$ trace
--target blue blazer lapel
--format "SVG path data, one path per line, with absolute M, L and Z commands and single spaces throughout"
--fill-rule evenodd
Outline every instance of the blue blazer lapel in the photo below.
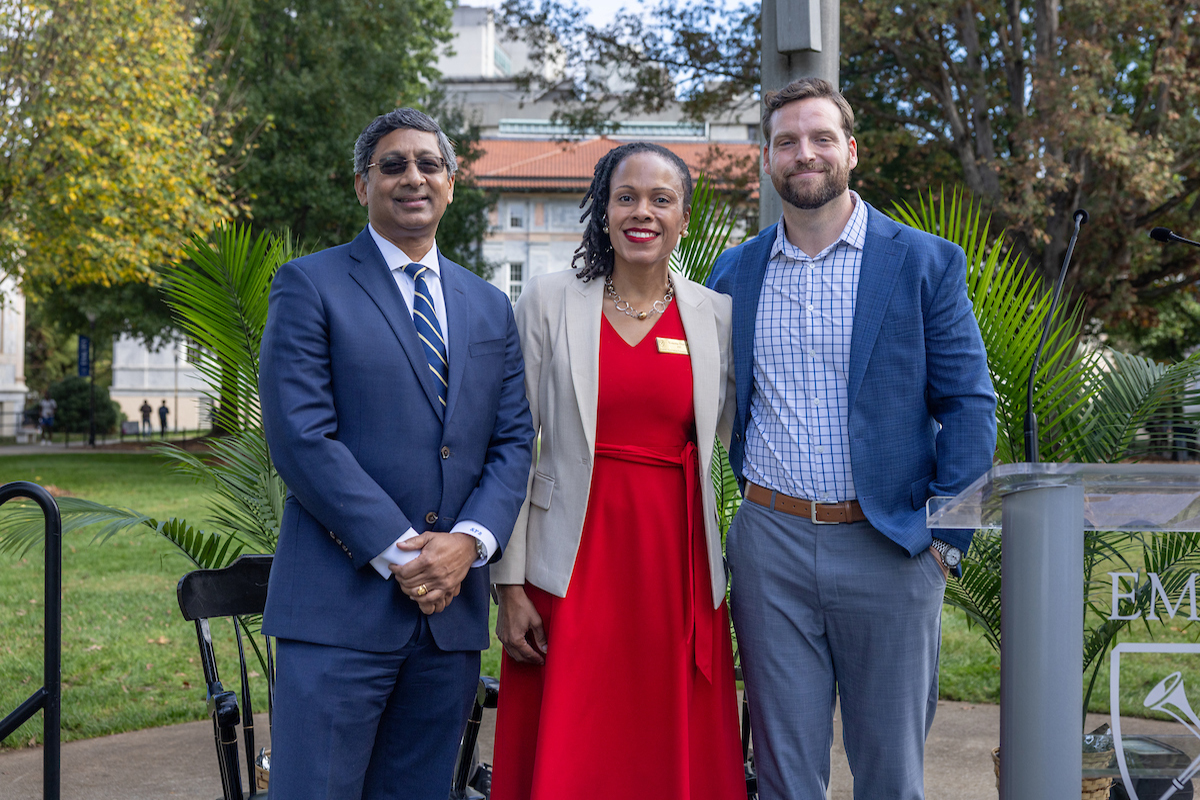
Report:
M 850 355 L 847 398 L 849 407 L 853 407 L 864 377 L 890 298 L 900 274 L 908 246 L 894 239 L 901 230 L 896 223 L 868 204 L 868 220 L 856 297 Z
M 464 289 L 464 268 L 442 256 L 439 251 L 442 285 L 447 317 L 447 333 L 449 369 L 446 412 L 445 419 L 450 419 L 465 376 L 465 367 L 469 354 L 469 339 L 470 301 Z
M 761 232 L 757 237 L 746 244 L 742 250 L 740 261 L 734 268 L 736 277 L 735 290 L 733 296 L 733 318 L 736 322 L 732 332 L 732 344 L 737 392 L 737 404 L 740 421 L 734 425 L 743 425 L 748 420 L 752 382 L 753 348 L 757 311 L 771 249 L 777 234 L 778 222 Z
M 350 255 L 354 262 L 350 270 L 350 275 L 363 289 L 379 309 L 394 332 L 409 360 L 428 400 L 440 418 L 444 419 L 443 412 L 423 348 L 404 300 L 387 265 L 368 231 L 364 229 L 351 244 Z

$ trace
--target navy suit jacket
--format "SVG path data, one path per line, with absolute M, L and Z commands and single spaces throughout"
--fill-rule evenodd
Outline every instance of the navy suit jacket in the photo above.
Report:
M 410 640 L 421 612 L 392 579 L 385 580 L 368 564 L 411 526 L 418 531 L 449 531 L 458 519 L 471 519 L 489 528 L 504 549 L 524 498 L 534 433 L 524 389 L 523 358 L 509 298 L 471 272 L 443 258 L 441 264 L 449 344 L 448 401 L 443 413 L 414 324 L 388 266 L 366 229 L 353 242 L 286 263 L 274 278 L 261 350 L 260 391 L 264 427 L 274 463 L 289 488 L 264 613 L 264 631 L 274 636 L 374 652 L 396 651 Z M 450 606 L 428 619 L 435 640 L 443 650 L 481 650 L 488 647 L 488 568 L 472 568 Z
M 933 495 L 956 495 L 992 466 L 996 440 L 995 401 L 984 349 L 965 284 L 966 258 L 961 248 L 939 238 L 897 223 L 868 204 L 868 223 L 856 298 L 849 361 L 848 385 L 850 457 L 857 498 L 870 523 L 913 556 L 930 547 L 932 537 L 925 523 L 925 502 Z M 733 297 L 732 345 L 737 389 L 737 406 L 729 458 L 741 483 L 753 380 L 752 362 L 756 313 L 772 245 L 776 239 L 777 223 L 746 243 L 721 254 L 715 265 L 708 285 Z M 938 537 L 966 551 L 973 531 L 938 530 Z

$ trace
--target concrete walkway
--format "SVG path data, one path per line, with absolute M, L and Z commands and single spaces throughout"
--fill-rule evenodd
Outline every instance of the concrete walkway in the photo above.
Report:
M 196 722 L 69 743 L 63 746 L 62 800 L 157 800 L 161 798 L 190 798 L 194 800 L 215 800 L 220 794 L 211 722 Z M 927 745 L 925 776 L 928 800 L 994 800 L 997 796 L 990 752 L 999 739 L 999 707 L 941 701 Z M 41 800 L 41 748 L 0 753 L 0 800 Z M 852 780 L 842 749 L 839 724 L 835 737 L 830 800 L 853 800 Z M 481 760 L 491 763 L 495 712 L 487 711 L 481 738 Z M 1177 724 L 1137 721 L 1139 731 L 1179 732 Z M 1090 715 L 1089 730 L 1105 722 L 1105 717 Z M 258 732 L 266 731 L 265 719 L 255 726 Z

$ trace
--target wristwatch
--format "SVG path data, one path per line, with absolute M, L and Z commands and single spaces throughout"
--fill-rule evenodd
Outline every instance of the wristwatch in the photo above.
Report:
M 489 559 L 489 555 L 487 547 L 482 539 L 476 537 L 476 544 L 477 558 L 485 562 Z
M 938 539 L 933 539 L 932 544 L 933 549 L 937 551 L 941 557 L 942 562 L 946 568 L 952 570 L 960 564 L 962 557 L 962 551 L 946 542 Z

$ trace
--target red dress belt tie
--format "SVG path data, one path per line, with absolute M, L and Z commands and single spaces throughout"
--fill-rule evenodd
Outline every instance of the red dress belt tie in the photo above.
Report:
M 707 681 L 712 682 L 713 613 L 698 613 L 702 607 L 706 612 L 711 596 L 711 589 L 700 565 L 707 565 L 707 549 L 705 541 L 702 504 L 698 509 L 696 499 L 699 475 L 698 448 L 694 442 L 689 442 L 673 456 L 667 448 L 656 449 L 633 445 L 615 445 L 596 443 L 596 455 L 629 462 L 649 465 L 682 467 L 684 472 L 688 522 L 689 580 L 692 590 L 688 599 L 687 610 L 696 666 Z

